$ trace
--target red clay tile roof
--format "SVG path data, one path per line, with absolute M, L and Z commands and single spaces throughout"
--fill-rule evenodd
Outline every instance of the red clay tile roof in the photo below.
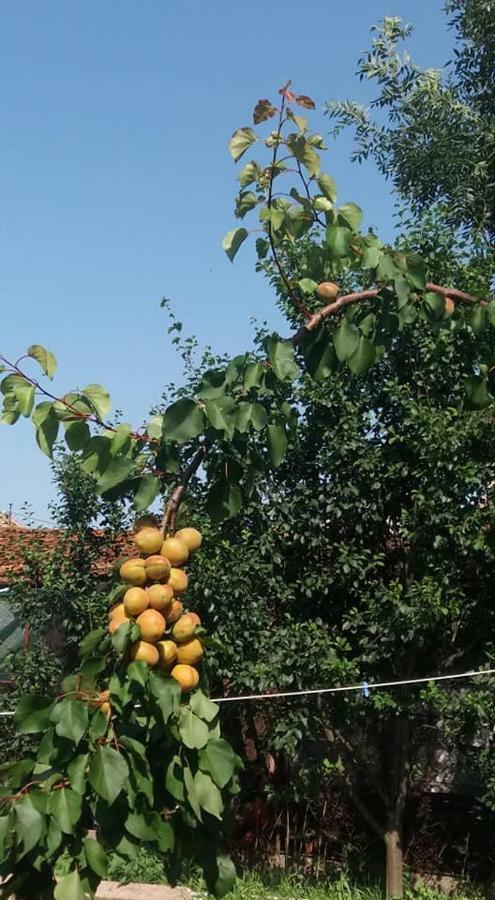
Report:
M 30 547 L 41 549 L 49 553 L 54 551 L 66 538 L 66 534 L 63 530 L 55 529 L 33 529 L 20 526 L 15 522 L 8 525 L 0 524 L 0 586 L 8 584 L 12 577 L 23 573 L 25 556 Z M 108 575 L 119 557 L 137 556 L 137 551 L 130 534 L 122 534 L 115 537 L 110 546 L 106 541 L 101 557 L 94 567 L 95 575 Z M 95 529 L 93 535 L 103 537 L 104 531 Z

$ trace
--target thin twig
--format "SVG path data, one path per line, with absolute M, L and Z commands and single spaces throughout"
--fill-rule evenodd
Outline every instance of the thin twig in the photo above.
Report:
M 205 441 L 198 449 L 184 470 L 180 483 L 173 491 L 165 507 L 161 529 L 164 536 L 168 532 L 175 533 L 175 527 L 177 512 L 187 488 L 189 482 L 200 466 L 207 452 L 207 442 Z

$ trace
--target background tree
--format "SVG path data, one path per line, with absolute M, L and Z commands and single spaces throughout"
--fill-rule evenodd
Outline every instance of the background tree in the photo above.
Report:
M 446 204 L 450 225 L 483 234 L 493 250 L 495 238 L 495 112 L 493 73 L 495 69 L 495 16 L 491 0 L 449 0 L 444 4 L 456 41 L 453 61 L 438 61 L 442 69 L 421 69 L 406 51 L 402 55 L 397 47 L 411 35 L 412 28 L 396 17 L 387 17 L 376 28 L 371 48 L 358 61 L 358 76 L 375 82 L 380 91 L 368 110 L 354 101 L 333 101 L 327 104 L 327 112 L 336 120 L 335 133 L 345 126 L 352 126 L 356 139 L 354 158 L 360 161 L 372 156 L 382 173 L 391 180 L 401 199 L 419 215 L 437 201 Z

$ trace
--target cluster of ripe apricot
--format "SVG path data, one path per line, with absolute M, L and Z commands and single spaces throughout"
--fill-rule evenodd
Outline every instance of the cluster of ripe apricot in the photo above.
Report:
M 131 647 L 130 655 L 133 660 L 141 660 L 172 675 L 185 691 L 195 688 L 199 682 L 197 667 L 203 656 L 203 645 L 195 633 L 197 626 L 202 623 L 196 613 L 184 612 L 182 601 L 178 598 L 188 587 L 188 577 L 181 567 L 186 563 L 191 553 L 201 547 L 202 534 L 194 528 L 183 528 L 172 536 L 164 537 L 158 528 L 145 526 L 134 535 L 134 542 L 142 556 L 126 560 L 120 567 L 120 577 L 129 586 L 120 602 L 109 611 L 109 630 L 112 635 L 122 624 L 135 621 L 140 629 L 140 638 Z

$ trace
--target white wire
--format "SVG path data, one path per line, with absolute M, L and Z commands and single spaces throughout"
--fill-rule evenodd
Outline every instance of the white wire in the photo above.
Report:
M 312 689 L 271 693 L 233 696 L 229 697 L 211 698 L 214 703 L 235 702 L 269 699 L 288 697 L 334 693 L 352 691 L 362 691 L 365 686 L 368 690 L 389 687 L 393 687 L 458 679 L 495 674 L 495 669 L 487 669 L 483 670 L 474 670 L 456 674 L 426 677 L 396 681 L 369 683 L 365 681 L 358 684 L 328 688 Z M 13 711 L 0 711 L 0 717 L 7 717 L 15 715 Z

